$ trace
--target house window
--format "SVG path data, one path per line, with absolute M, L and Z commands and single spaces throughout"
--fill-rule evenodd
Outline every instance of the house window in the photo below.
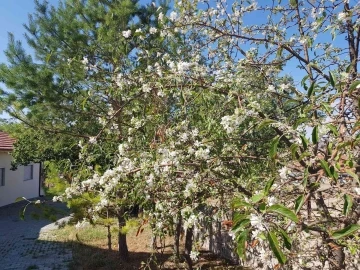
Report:
M 0 168 L 0 186 L 5 186 L 5 168 Z
M 32 180 L 33 178 L 33 165 L 27 165 L 29 166 L 24 166 L 24 181 L 28 180 Z

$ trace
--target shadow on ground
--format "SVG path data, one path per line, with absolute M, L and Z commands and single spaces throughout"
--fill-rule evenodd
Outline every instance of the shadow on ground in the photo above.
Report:
M 89 245 L 77 236 L 68 240 L 62 241 L 56 236 L 59 221 L 65 224 L 69 218 L 63 218 L 71 214 L 64 204 L 49 201 L 45 203 L 36 205 L 28 205 L 24 214 L 24 221 L 20 217 L 27 202 L 21 202 L 8 206 L 0 208 L 0 269 L 5 270 L 29 270 L 33 269 L 48 270 L 63 270 L 67 269 L 76 270 L 90 270 L 94 269 L 109 270 L 162 269 L 166 270 L 175 269 L 186 269 L 185 263 L 175 264 L 172 259 L 171 246 L 167 245 L 164 252 L 151 253 L 146 247 L 149 243 L 149 237 L 142 236 L 142 238 L 134 235 L 129 235 L 130 247 L 129 260 L 125 262 L 121 260 L 117 251 L 102 248 L 97 245 Z M 199 267 L 202 269 L 243 269 L 238 266 L 232 266 L 208 252 L 201 253 L 201 261 L 194 268 Z
M 102 249 L 87 245 L 76 242 L 71 242 L 68 244 L 72 246 L 73 254 L 73 261 L 71 265 L 70 264 L 70 269 L 81 269 L 94 270 L 100 269 L 105 270 L 118 269 L 124 270 L 147 269 L 158 269 L 157 264 L 161 264 L 163 262 L 168 260 L 171 254 L 157 254 L 156 258 L 151 256 L 151 253 L 143 252 L 129 252 L 129 259 L 125 262 L 121 260 L 117 251 L 115 250 L 110 250 Z M 155 259 L 155 261 L 151 261 L 151 259 Z M 149 268 L 145 268 L 146 265 Z
M 121 270 L 152 269 L 161 269 L 165 270 L 180 269 L 187 269 L 184 262 L 177 264 L 172 261 L 172 254 L 168 253 L 161 254 L 161 253 L 152 254 L 149 252 L 129 252 L 129 259 L 125 262 L 121 260 L 117 251 L 113 250 L 100 249 L 77 242 L 70 242 L 73 252 L 73 261 L 69 268 L 73 270 L 81 269 L 92 270 L 114 270 L 112 269 Z M 208 252 L 202 252 L 201 256 L 202 258 L 201 262 L 194 265 L 194 269 L 210 269 L 223 270 L 221 269 L 243 270 L 244 268 L 237 266 L 233 266 L 219 259 L 214 255 Z
M 48 202 L 35 205 L 23 201 L 0 208 L 0 268 L 4 270 L 10 270 L 50 269 L 67 269 L 71 260 L 71 250 L 61 243 L 45 240 L 51 230 L 57 227 L 53 222 L 69 214 L 69 212 L 64 204 L 58 203 Z M 39 239 L 40 236 L 43 240 Z

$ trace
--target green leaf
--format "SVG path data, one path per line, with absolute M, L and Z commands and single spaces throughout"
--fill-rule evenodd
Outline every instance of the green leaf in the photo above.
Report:
M 19 215 L 21 220 L 24 220 L 25 219 L 25 215 L 26 209 L 29 204 L 30 203 L 27 204 L 20 210 Z
M 268 182 L 267 182 L 265 186 L 264 193 L 267 195 L 269 192 L 274 182 L 275 178 L 270 179 Z
M 270 158 L 274 159 L 276 157 L 277 153 L 277 149 L 280 138 L 279 136 L 276 136 L 272 141 L 270 146 L 269 153 Z
M 239 234 L 236 238 L 237 242 L 237 254 L 238 254 L 240 258 L 245 259 L 246 246 L 246 242 L 249 230 L 245 230 Z
M 82 102 L 82 109 L 86 111 L 87 109 L 86 104 L 89 98 L 90 97 L 86 97 Z
M 279 231 L 283 239 L 284 244 L 287 249 L 290 250 L 291 250 L 292 245 L 292 241 L 288 234 L 287 235 L 286 231 L 280 228 L 279 227 Z
M 46 64 L 48 64 L 52 55 L 52 50 L 48 55 L 47 53 L 46 60 Z
M 313 155 L 309 152 L 303 152 L 299 157 L 298 159 L 299 161 L 307 157 Z
M 312 95 L 314 91 L 315 86 L 315 82 L 312 82 L 308 90 L 307 95 L 309 99 Z
M 354 82 L 353 82 L 349 88 L 349 93 L 351 94 L 355 88 L 356 89 L 360 84 L 360 81 L 356 81 Z
M 28 200 L 24 197 L 19 197 L 17 198 L 16 198 L 15 202 L 23 201 L 24 200 Z
M 250 219 L 242 219 L 242 220 L 238 222 L 233 226 L 232 230 L 235 234 L 236 233 L 241 230 L 241 231 L 250 224 Z
M 358 224 L 353 224 L 348 226 L 343 229 L 333 232 L 332 237 L 334 240 L 339 239 L 352 234 L 358 230 L 360 229 L 360 225 Z
M 352 160 L 348 160 L 347 163 L 350 168 L 353 168 L 354 166 L 354 162 Z M 357 176 L 357 175 L 356 174 L 356 176 Z
M 277 122 L 274 120 L 270 119 L 266 119 L 264 120 L 258 125 L 258 129 L 260 130 L 265 127 L 271 124 Z
M 351 212 L 353 203 L 353 199 L 350 195 L 346 194 L 344 194 L 344 204 L 343 213 L 346 217 Z
M 273 212 L 281 215 L 288 218 L 293 221 L 297 223 L 298 221 L 298 219 L 295 213 L 291 210 L 283 205 L 277 204 L 270 206 L 267 210 L 267 212 Z
M 264 213 L 266 209 L 266 205 L 264 202 L 259 205 L 259 210 L 263 213 Z
M 304 135 L 300 135 L 300 136 L 304 150 L 306 150 L 308 145 L 308 142 Z
M 308 176 L 309 174 L 308 169 L 307 167 L 304 171 L 304 176 L 302 184 L 305 188 L 307 185 Z
M 232 204 L 232 208 L 250 207 L 251 207 L 251 204 L 250 204 L 246 202 L 240 198 L 235 198 L 234 200 L 233 198 Z
M 24 209 L 23 209 L 19 211 L 19 216 L 21 220 L 24 220 L 25 218 L 25 213 Z
M 298 145 L 294 143 L 294 144 L 291 145 L 290 148 L 292 155 L 292 159 L 295 160 L 296 160 L 296 154 L 299 147 Z
M 309 77 L 309 75 L 305 75 L 307 76 L 304 76 L 301 82 L 301 84 L 304 88 L 306 91 L 308 88 L 305 83 L 306 81 Z
M 332 114 L 333 108 L 330 104 L 326 103 L 324 103 L 324 102 L 320 104 L 323 109 L 330 115 Z
M 336 171 L 334 166 L 330 166 L 329 168 L 332 176 L 334 180 L 337 180 L 338 179 L 338 175 L 337 171 Z
M 319 140 L 318 131 L 318 126 L 315 126 L 312 132 L 312 140 L 313 144 L 317 144 Z
M 327 126 L 335 136 L 339 136 L 337 135 L 339 134 L 337 129 L 334 125 L 330 124 L 327 125 Z
M 290 0 L 290 6 L 294 8 L 297 7 L 297 0 Z
M 255 203 L 259 202 L 261 200 L 265 197 L 265 194 L 263 192 L 259 192 L 261 193 L 256 194 L 251 197 L 252 202 Z
M 304 195 L 300 195 L 295 201 L 295 213 L 297 214 L 300 210 L 304 203 L 305 197 Z
M 279 246 L 279 244 L 275 234 L 274 233 L 270 231 L 267 236 L 270 246 L 274 254 L 278 260 L 280 264 L 285 264 L 286 260 L 286 258 L 282 251 L 281 250 Z
M 234 225 L 240 222 L 241 220 L 246 219 L 249 217 L 247 214 L 242 214 L 238 212 L 235 212 L 233 218 L 233 223 Z
M 333 177 L 332 173 L 331 172 L 327 162 L 324 160 L 320 160 L 321 165 L 322 167 L 325 171 L 327 175 L 327 176 L 332 177 Z
M 334 88 L 335 86 L 335 81 L 332 73 L 330 71 L 329 74 L 330 83 Z
M 345 69 L 346 73 L 350 73 L 349 72 L 352 66 L 352 64 L 350 64 L 346 67 L 346 71 Z

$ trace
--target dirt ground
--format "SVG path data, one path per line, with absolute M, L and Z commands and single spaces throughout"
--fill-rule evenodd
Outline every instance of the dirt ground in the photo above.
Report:
M 73 255 L 73 262 L 69 268 L 76 270 L 85 269 L 93 270 L 98 269 L 104 270 L 117 269 L 121 270 L 150 269 L 162 269 L 166 270 L 175 269 L 188 269 L 184 260 L 174 263 L 172 238 L 161 239 L 157 239 L 157 248 L 154 250 L 152 246 L 151 232 L 149 227 L 145 226 L 142 233 L 138 233 L 137 228 L 132 228 L 127 235 L 127 241 L 129 252 L 129 260 L 125 262 L 120 259 L 117 250 L 117 245 L 116 232 L 113 233 L 112 242 L 112 250 L 108 250 L 106 235 L 106 228 L 100 227 L 77 230 L 72 226 L 68 226 L 59 230 L 54 237 L 57 241 L 67 242 L 72 247 Z M 201 251 L 199 259 L 194 265 L 193 269 L 243 269 L 236 266 L 232 266 L 227 262 L 206 251 Z

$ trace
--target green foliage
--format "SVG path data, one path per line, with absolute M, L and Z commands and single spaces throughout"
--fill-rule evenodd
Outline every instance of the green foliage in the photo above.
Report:
M 237 239 L 237 254 L 243 259 L 245 259 L 246 243 L 246 242 L 248 235 L 249 231 L 247 230 L 245 230 L 238 234 L 236 241 Z
M 338 230 L 332 233 L 332 238 L 336 240 L 353 234 L 358 230 L 360 229 L 360 225 L 358 224 L 351 224 L 340 230 Z
M 174 4 L 174 11 L 167 15 L 166 6 L 157 8 L 153 4 L 141 7 L 136 1 L 87 1 L 67 0 L 50 9 L 46 3 L 37 3 L 37 9 L 27 25 L 27 42 L 35 52 L 35 61 L 10 34 L 7 52 L 8 64 L 0 65 L 0 78 L 11 91 L 1 93 L 1 108 L 23 124 L 10 126 L 18 140 L 14 152 L 15 164 L 26 164 L 30 160 L 49 161 L 48 177 L 56 192 L 64 188 L 59 179 L 60 171 L 70 185 L 62 197 L 75 210 L 77 220 L 84 218 L 111 226 L 113 216 L 119 220 L 119 239 L 130 229 L 125 223 L 130 207 L 140 204 L 152 224 L 154 233 L 164 234 L 172 231 L 175 213 L 189 228 L 202 218 L 207 219 L 234 208 L 233 227 L 239 256 L 246 260 L 246 251 L 259 249 L 272 265 L 275 257 L 280 264 L 290 263 L 297 267 L 305 267 L 314 258 L 323 265 L 333 254 L 326 244 L 311 251 L 304 250 L 307 240 L 328 243 L 340 239 L 348 244 L 358 230 L 357 219 L 352 211 L 356 203 L 359 136 L 358 110 L 359 98 L 357 69 L 358 53 L 356 49 L 359 39 L 356 22 L 356 8 L 347 3 L 301 2 L 293 0 L 275 6 L 265 2 L 235 1 L 225 8 L 225 2 L 219 0 L 216 5 L 198 5 L 198 1 L 181 1 Z M 284 73 L 294 60 L 299 64 L 299 74 L 305 75 L 300 83 Z M 330 46 L 334 36 L 347 35 L 349 49 Z M 243 19 L 261 10 L 267 19 L 254 25 Z M 329 198 L 342 198 L 345 204 L 329 202 Z M 297 256 L 292 256 L 294 243 L 301 243 L 296 248 Z M 210 215 L 203 210 L 210 204 L 213 208 Z M 298 258 L 309 258 L 305 264 Z
M 276 205 L 273 205 L 268 208 L 267 207 L 267 212 L 273 212 L 281 215 L 288 218 L 293 221 L 296 222 L 298 222 L 299 221 L 297 217 L 293 211 L 283 205 L 279 204 L 274 204 Z
M 305 197 L 303 194 L 299 196 L 295 201 L 295 213 L 297 214 L 299 212 L 303 205 L 305 201 Z
M 274 254 L 278 260 L 281 264 L 285 264 L 286 260 L 286 258 L 284 254 L 280 248 L 279 243 L 275 234 L 275 233 L 270 231 L 267 236 L 268 241 L 269 241 L 270 248 L 271 248 Z
M 343 213 L 346 217 L 352 210 L 353 202 L 353 200 L 352 196 L 348 195 L 349 194 L 344 194 L 344 204 Z
M 84 218 L 88 217 L 88 214 L 87 209 L 89 209 L 92 205 L 96 205 L 100 200 L 98 196 L 95 196 L 91 193 L 84 193 L 79 196 L 75 198 L 71 198 L 71 200 L 68 200 L 67 205 L 73 212 L 74 214 L 74 219 L 77 220 L 81 220 Z
M 54 162 L 45 162 L 46 177 L 44 185 L 44 187 L 46 195 L 53 196 L 58 196 L 64 193 L 66 188 L 69 186 L 69 182 L 67 182 L 61 174 L 62 173 Z

